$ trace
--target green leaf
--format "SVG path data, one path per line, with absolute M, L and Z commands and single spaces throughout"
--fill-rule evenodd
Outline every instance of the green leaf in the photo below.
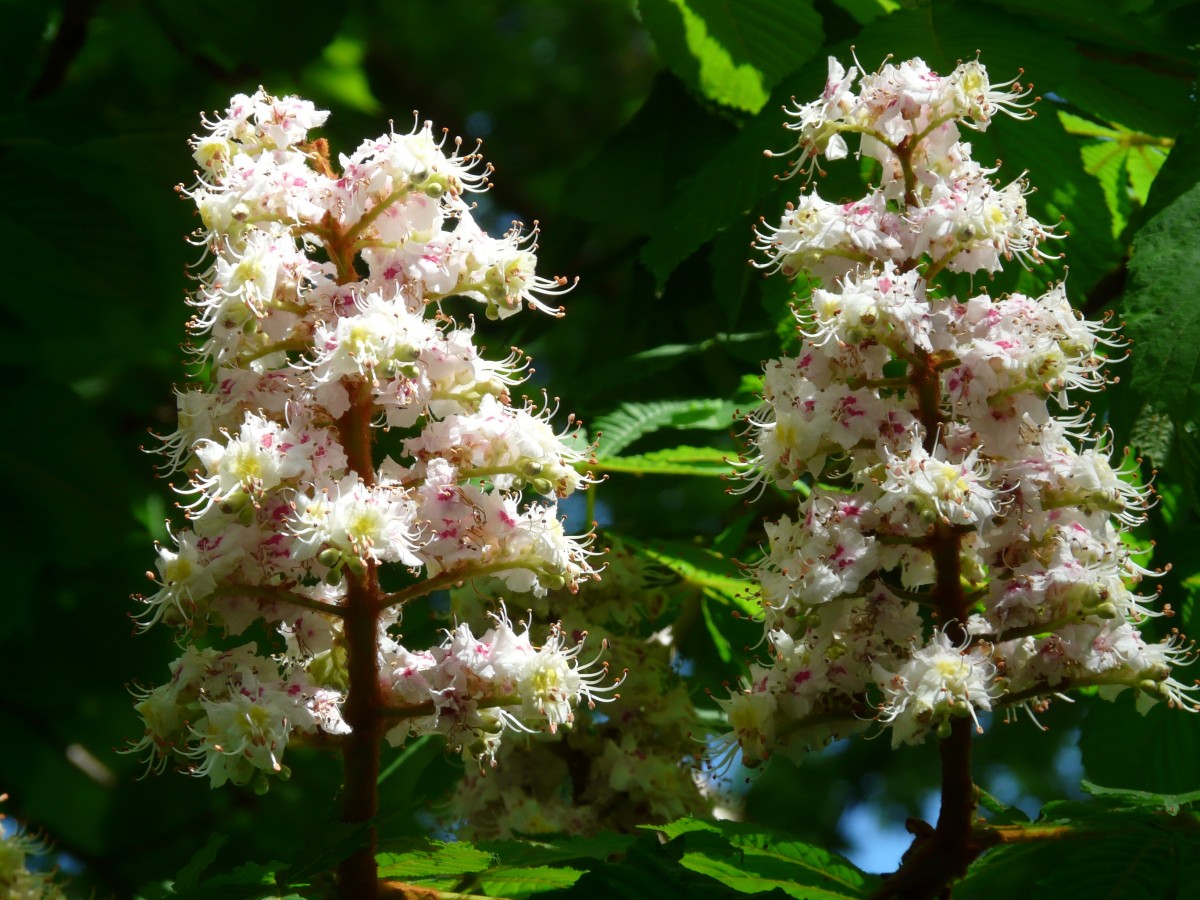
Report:
M 1125 164 L 1129 175 L 1129 184 L 1132 196 L 1144 207 L 1147 202 L 1152 185 L 1168 158 L 1168 148 L 1154 143 L 1135 143 L 1130 148 Z
M 1119 133 L 1116 129 L 1060 110 L 1057 114 L 1065 130 L 1070 134 L 1084 136 L 1112 139 L 1119 137 Z
M 753 825 L 724 821 L 709 822 L 696 819 L 684 819 L 665 825 L 644 827 L 661 832 L 671 841 L 683 837 L 685 850 L 680 863 L 692 871 L 709 876 L 742 893 L 755 893 L 779 888 L 790 896 L 815 900 L 842 900 L 866 896 L 880 879 L 862 872 L 846 860 L 823 849 Z
M 731 642 L 722 632 L 713 618 L 708 598 L 706 596 L 701 603 L 701 610 L 706 629 L 713 642 L 713 646 L 722 662 L 729 663 L 733 658 Z
M 1145 213 L 1149 221 L 1200 181 L 1200 116 L 1194 108 L 1190 126 L 1178 133 L 1168 158 L 1154 181 L 1145 205 Z
M 783 119 L 777 108 L 772 104 L 719 151 L 708 157 L 694 174 L 680 183 L 679 190 L 662 212 L 654 231 L 642 248 L 641 259 L 661 288 L 673 270 L 716 234 L 726 229 L 743 236 L 748 243 L 751 238 L 749 213 L 762 197 L 769 193 L 774 185 L 773 175 L 783 170 L 781 166 L 763 156 L 763 150 L 771 147 L 782 149 L 788 146 L 782 126 Z M 818 83 L 812 91 L 821 90 Z
M 715 834 L 722 834 L 721 829 L 716 822 L 697 819 L 688 817 L 680 819 L 670 823 L 662 824 L 650 824 L 638 826 L 647 830 L 658 832 L 666 836 L 669 841 L 677 838 L 682 835 L 697 832 L 707 832 Z
M 753 585 L 741 575 L 736 563 L 725 556 L 703 548 L 679 542 L 663 540 L 650 544 L 622 535 L 621 540 L 633 551 L 669 569 L 686 582 L 702 589 L 706 596 L 755 617 L 760 611 L 758 603 L 752 594 Z
M 230 872 L 206 879 L 195 887 L 178 893 L 180 900 L 258 900 L 262 898 L 279 896 L 276 874 L 286 866 L 280 862 L 274 861 L 266 864 L 248 863 L 237 867 Z
M 431 744 L 436 745 L 436 738 L 432 735 L 426 735 L 411 742 L 381 771 L 377 778 L 377 785 L 381 785 L 403 767 L 411 765 L 416 758 L 426 753 L 430 748 Z M 441 748 L 434 746 L 440 752 Z
M 614 457 L 641 437 L 665 428 L 714 430 L 729 428 L 733 417 L 733 406 L 725 400 L 687 400 L 659 401 L 647 403 L 624 403 L 614 411 L 595 420 L 592 427 L 592 435 L 598 438 L 598 458 L 603 461 Z
M 365 40 L 340 34 L 322 51 L 320 59 L 309 65 L 304 71 L 302 77 L 307 84 L 312 85 L 344 105 L 368 114 L 377 114 L 382 108 L 382 104 L 372 93 L 370 83 L 363 65 L 367 49 Z
M 1018 842 L 993 849 L 972 865 L 965 879 L 954 886 L 954 897 L 966 900 L 1004 900 L 1030 894 L 1031 886 L 1036 885 L 1035 895 L 1067 900 L 1117 900 L 1124 898 L 1191 897 L 1200 869 L 1200 834 L 1190 813 L 1173 818 L 1145 812 L 1117 812 L 1084 804 L 1069 804 L 1070 818 L 1059 818 L 1056 828 L 1047 814 L 1038 823 L 1050 826 L 1043 839 Z M 1046 809 L 1055 815 L 1068 811 L 1068 805 L 1060 803 Z
M 822 43 L 821 19 L 809 3 L 798 0 L 648 0 L 639 0 L 639 8 L 645 25 L 653 37 L 664 62 L 683 81 L 715 102 L 754 113 L 761 109 L 778 80 L 813 55 Z
M 1125 691 L 1112 702 L 1089 699 L 1088 716 L 1083 722 L 1080 746 L 1084 771 L 1090 781 L 1111 786 L 1162 793 L 1188 793 L 1200 788 L 1200 775 L 1194 762 L 1200 758 L 1200 717 L 1159 704 L 1141 716 L 1134 710 L 1131 691 Z
M 1111 54 L 1095 54 L 1097 46 L 1147 50 L 1167 57 L 1178 55 L 1185 58 L 1190 31 L 1183 33 L 1173 26 L 1168 14 L 1172 4 L 1151 3 L 1140 0 L 1134 2 L 1097 4 L 1091 0 L 1057 0 L 1053 5 L 1037 0 L 986 0 L 988 5 L 1001 5 L 1005 8 L 1028 17 L 1027 21 L 1044 31 L 1061 33 L 1082 45 L 1076 52 L 1083 56 L 1089 49 L 1091 67 L 1103 68 Z M 1152 11 L 1146 8 L 1152 5 L 1158 8 Z
M 1057 90 L 1071 102 L 1106 121 L 1122 123 L 1126 127 L 1150 134 L 1174 134 L 1179 128 L 1179 123 L 1186 120 L 1191 108 L 1189 97 L 1190 86 L 1187 80 L 1174 75 L 1156 71 L 1149 67 L 1124 64 L 1107 59 L 1103 65 L 1085 65 L 1077 67 Z
M 594 464 L 590 464 L 586 467 L 593 472 L 607 472 L 630 473 L 642 475 L 692 475 L 719 477 L 729 475 L 731 468 L 727 453 L 712 447 L 679 446 L 674 448 L 637 455 L 601 458 Z
M 175 888 L 177 892 L 193 888 L 199 883 L 201 874 L 214 862 L 220 850 L 229 840 L 228 836 L 223 834 L 213 834 L 208 839 L 204 846 L 197 850 L 186 865 L 180 870 L 175 880 Z
M 1116 238 L 1123 231 L 1129 215 L 1131 199 L 1144 206 L 1147 200 L 1151 184 L 1166 160 L 1169 141 L 1127 129 L 1120 125 L 1104 126 L 1059 110 L 1058 117 L 1067 133 L 1099 139 L 1082 145 L 1080 151 L 1086 172 L 1099 180 L 1113 220 L 1113 234 Z
M 725 311 L 728 323 L 736 322 L 748 291 L 753 281 L 761 280 L 761 274 L 750 264 L 751 246 L 751 234 L 749 230 L 742 231 L 736 228 L 728 228 L 714 240 L 708 256 L 708 262 L 712 277 L 713 290 L 717 304 Z M 761 332 L 748 337 L 765 337 L 767 333 Z
M 562 206 L 586 221 L 619 227 L 625 235 L 650 234 L 675 185 L 686 171 L 678 162 L 675 154 L 681 134 L 688 134 L 689 152 L 703 159 L 729 138 L 733 132 L 729 124 L 701 107 L 677 79 L 663 72 L 655 80 L 643 104 L 629 121 L 596 151 L 591 158 L 568 178 Z
M 678 854 L 673 852 L 673 848 L 664 848 L 657 833 L 643 833 L 629 848 L 618 864 L 597 864 L 565 895 L 573 900 L 594 900 L 598 898 L 618 898 L 622 900 L 662 900 L 664 896 L 685 897 L 689 900 L 728 900 L 729 892 L 717 882 L 684 869 L 678 863 Z
M 1197 382 L 1200 371 L 1200 295 L 1194 287 L 1195 272 L 1200 271 L 1200 186 L 1193 186 L 1141 228 L 1136 237 L 1130 267 L 1130 289 L 1125 297 L 1126 336 L 1134 341 L 1132 388 L 1141 397 L 1167 407 L 1192 408 L 1200 392 Z
M 478 849 L 467 843 L 445 843 L 431 842 L 432 849 L 398 853 L 381 853 L 377 855 L 379 877 L 406 880 L 451 875 L 455 876 L 483 872 L 493 865 L 495 860 L 492 854 Z
M 519 840 L 480 842 L 475 846 L 497 856 L 504 865 L 510 867 L 537 865 L 542 866 L 552 863 L 576 861 L 588 859 L 603 860 L 626 852 L 635 839 L 633 835 L 604 832 L 591 836 L 569 836 L 544 840 Z
M 479 879 L 480 887 L 489 895 L 517 900 L 534 894 L 568 887 L 572 885 L 584 874 L 583 870 L 566 867 L 535 866 L 526 868 L 508 867 L 497 867 L 482 874 Z
M 464 890 L 461 884 L 465 881 L 474 886 L 470 890 L 518 900 L 536 893 L 568 887 L 576 882 L 585 870 L 559 866 L 551 866 L 544 863 L 607 856 L 628 845 L 633 839 L 616 835 L 602 836 L 592 838 L 569 838 L 559 842 L 516 841 L 492 842 L 480 847 L 465 843 L 429 843 L 430 849 L 399 853 L 382 853 L 377 856 L 380 878 L 419 882 L 420 886 L 437 890 Z
M 1200 801 L 1200 790 L 1179 794 L 1164 794 L 1128 789 L 1101 786 L 1085 779 L 1080 786 L 1086 793 L 1098 799 L 1115 801 L 1118 806 L 1126 808 L 1139 808 L 1165 812 L 1174 817 L 1184 807 Z
M 1126 151 L 1117 144 L 1110 142 L 1084 144 L 1079 150 L 1086 172 L 1097 179 L 1104 193 L 1105 201 L 1112 219 L 1111 232 L 1114 238 L 1119 237 L 1127 223 L 1129 214 L 1128 175 L 1125 168 Z
M 987 820 L 993 824 L 1001 824 L 1024 823 L 1029 821 L 1029 817 L 1019 808 L 1007 805 L 991 794 L 981 788 L 977 788 L 979 806 L 993 815 Z
M 1138 411 L 1130 432 L 1129 441 L 1137 454 L 1149 457 L 1153 465 L 1160 466 L 1167 462 L 1176 432 L 1176 423 L 1163 409 L 1153 403 L 1146 403 Z
M 692 871 L 711 877 L 742 893 L 758 893 L 779 889 L 789 896 L 805 900 L 844 900 L 866 896 L 861 891 L 846 888 L 829 879 L 829 887 L 820 883 L 820 873 L 806 869 L 799 871 L 785 860 L 750 854 L 718 858 L 706 853 L 693 852 L 682 855 L 681 864 Z
M 848 12 L 860 24 L 868 24 L 881 16 L 887 15 L 900 9 L 901 4 L 895 0 L 834 0 L 835 4 Z
M 767 336 L 767 332 L 752 332 L 739 334 L 717 333 L 711 338 L 691 344 L 665 344 L 631 355 L 627 359 L 634 362 L 676 358 L 681 358 L 707 352 L 715 348 L 726 345 L 760 340 Z M 749 266 L 744 267 L 749 271 Z

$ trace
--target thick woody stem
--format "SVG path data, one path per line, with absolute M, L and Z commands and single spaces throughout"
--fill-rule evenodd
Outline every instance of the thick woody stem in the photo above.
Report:
M 380 769 L 380 747 L 384 724 L 378 653 L 378 623 L 383 604 L 376 563 L 369 560 L 362 575 L 347 574 L 348 591 L 344 607 L 343 624 L 347 655 L 348 693 L 342 710 L 346 722 L 352 730 L 343 744 L 343 782 L 340 820 L 351 825 L 370 822 L 378 812 L 377 782 Z M 375 483 L 371 395 L 359 385 L 348 384 L 352 406 L 336 424 L 350 469 L 369 487 Z M 341 900 L 375 900 L 379 895 L 375 828 L 369 828 L 363 845 L 339 864 L 337 873 L 338 893 Z M 353 272 L 352 255 L 336 256 L 339 272 Z
M 977 796 L 971 773 L 972 719 L 958 716 L 951 721 L 949 735 L 941 739 L 939 749 L 941 765 L 941 806 L 936 826 L 932 829 L 922 823 L 911 828 L 916 836 L 898 871 L 884 882 L 874 898 L 902 898 L 906 900 L 925 900 L 940 896 L 954 879 L 963 875 L 971 862 L 983 849 L 972 832 Z M 961 545 L 962 531 L 944 521 L 935 525 L 928 544 L 937 574 L 931 595 L 940 625 L 954 646 L 965 646 L 967 636 L 965 628 L 968 602 L 962 586 Z M 924 432 L 923 447 L 930 455 L 936 450 L 945 420 L 942 408 L 940 365 L 936 356 L 920 353 L 910 361 L 909 379 Z M 912 146 L 903 145 L 897 149 L 905 177 L 906 203 L 914 206 L 916 185 L 911 162 Z
M 346 738 L 343 753 L 344 771 L 341 816 L 343 822 L 354 824 L 369 822 L 377 812 L 377 781 L 380 765 L 380 745 L 383 724 L 377 647 L 379 604 L 379 588 L 375 566 L 372 562 L 361 577 L 351 577 L 344 621 L 344 631 L 347 644 L 349 689 L 343 712 L 346 721 L 353 731 Z M 345 900 L 356 898 L 371 900 L 377 896 L 378 888 L 375 854 L 375 832 L 373 828 L 368 831 L 364 845 L 340 863 L 338 869 L 339 896 Z

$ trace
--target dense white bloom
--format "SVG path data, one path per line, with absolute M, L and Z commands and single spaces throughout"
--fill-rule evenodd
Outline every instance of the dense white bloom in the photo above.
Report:
M 476 412 L 430 421 L 418 436 L 405 442 L 405 453 L 416 460 L 414 472 L 421 475 L 426 461 L 435 457 L 447 459 L 459 469 L 460 477 L 486 479 L 501 490 L 519 490 L 527 484 L 541 494 L 553 494 L 565 498 L 585 480 L 575 467 L 585 461 L 585 455 L 568 444 L 573 435 L 557 435 L 548 422 L 548 413 L 535 414 L 531 407 L 517 408 L 501 403 L 493 395 L 484 395 Z
M 198 181 L 182 193 L 196 204 L 202 223 L 192 242 L 204 250 L 189 328 L 209 388 L 178 392 L 179 428 L 160 438 L 168 471 L 188 468 L 188 522 L 158 554 L 155 593 L 144 600 L 143 622 L 238 636 L 257 622 L 276 627 L 286 649 L 276 662 L 256 655 L 251 644 L 232 650 L 188 648 L 167 685 L 137 694 L 147 732 L 134 749 L 149 751 L 154 769 L 175 761 L 213 782 L 264 785 L 264 775 L 286 776 L 282 755 L 295 733 L 348 733 L 340 708 L 353 687 L 351 656 L 379 651 L 396 684 L 394 701 L 416 703 L 413 728 L 471 736 L 485 758 L 494 754 L 501 730 L 535 719 L 553 730 L 571 721 L 573 706 L 601 691 L 602 670 L 577 664 L 578 646 L 567 647 L 556 631 L 539 651 L 503 617 L 478 642 L 463 625 L 434 651 L 409 653 L 392 638 L 402 605 L 436 589 L 422 581 L 498 576 L 511 592 L 543 594 L 593 576 L 589 536 L 567 536 L 552 502 L 529 502 L 520 492 L 563 498 L 591 480 L 578 469 L 588 452 L 549 424 L 556 411 L 513 402 L 509 392 L 524 379 L 529 360 L 516 350 L 497 360 L 481 356 L 471 323 L 455 324 L 450 303 L 476 300 L 496 319 L 527 307 L 558 315 L 543 299 L 568 289 L 566 280 L 536 274 L 536 228 L 492 238 L 477 225 L 464 193 L 487 189 L 490 166 L 424 121 L 407 134 L 387 133 L 334 160 L 325 141 L 309 137 L 328 115 L 300 97 L 274 97 L 261 90 L 234 98 L 192 143 Z M 369 613 L 377 624 L 379 648 L 367 646 L 353 620 Z M 379 427 L 404 429 L 381 461 L 374 443 Z M 399 566 L 399 588 L 386 595 L 377 568 Z
M 939 445 L 931 455 L 914 436 L 909 443 L 900 445 L 897 452 L 888 451 L 886 478 L 881 485 L 884 495 L 876 502 L 876 508 L 887 523 L 900 534 L 923 534 L 937 521 L 958 525 L 981 525 L 997 513 L 997 493 L 989 484 L 989 471 L 980 464 L 976 450 L 957 463 L 946 460 Z
M 774 613 L 797 603 L 804 607 L 817 605 L 858 590 L 863 580 L 877 566 L 877 552 L 873 538 L 864 532 L 862 517 L 871 515 L 870 504 L 851 497 L 843 499 L 814 493 L 810 499 L 803 519 L 794 523 L 786 516 L 777 523 L 764 523 L 771 548 L 758 570 L 764 606 Z
M 743 765 L 750 767 L 758 765 L 769 757 L 775 743 L 775 720 L 777 709 L 775 695 L 769 691 L 748 689 L 732 694 L 729 698 L 719 700 L 730 729 L 726 749 L 718 749 L 715 755 L 718 767 L 724 763 L 723 756 L 740 746 Z
M 995 85 L 991 84 L 985 67 L 976 59 L 960 63 L 946 79 L 947 89 L 942 112 L 959 118 L 968 127 L 985 130 L 993 117 L 1000 112 L 1017 119 L 1027 119 L 1033 117 L 1030 108 L 1033 102 L 1023 102 L 1032 91 L 1021 86 L 1015 79 Z
M 902 227 L 899 219 L 887 210 L 884 196 L 878 192 L 856 203 L 837 204 L 826 202 L 813 191 L 788 206 L 778 228 L 762 224 L 763 231 L 756 230 L 756 246 L 768 255 L 768 261 L 758 265 L 770 272 L 780 271 L 790 278 L 803 269 L 824 277 L 841 275 L 855 269 L 857 264 L 876 257 L 900 256 L 901 243 L 897 236 Z
M 347 376 L 366 377 L 374 382 L 404 374 L 410 381 L 419 377 L 418 360 L 439 342 L 439 335 L 435 323 L 411 312 L 403 305 L 374 293 L 356 301 L 353 314 L 342 316 L 332 323 L 322 322 L 317 325 L 314 341 L 315 357 L 311 363 L 313 378 L 320 384 Z
M 140 693 L 137 707 L 147 727 L 143 739 L 130 750 L 149 752 L 150 766 L 161 770 L 173 756 L 195 761 L 189 765 L 194 774 L 210 777 L 215 787 L 229 781 L 243 785 L 265 773 L 283 774 L 282 755 L 293 732 L 314 732 L 318 722 L 316 707 L 317 689 L 298 671 L 284 677 L 276 663 L 257 656 L 252 643 L 227 651 L 188 647 L 183 656 L 171 666 L 172 681 L 155 689 Z M 321 714 L 332 731 L 345 729 L 335 709 L 324 703 Z
M 829 57 L 827 82 L 820 99 L 804 104 L 796 104 L 791 108 L 785 108 L 785 115 L 794 120 L 786 123 L 785 127 L 798 133 L 797 144 L 781 154 L 768 151 L 767 156 L 784 156 L 799 151 L 799 157 L 793 163 L 788 178 L 802 170 L 811 176 L 817 165 L 816 157 L 824 155 L 829 160 L 843 159 L 847 153 L 847 145 L 839 130 L 853 121 L 856 98 L 850 90 L 860 71 L 854 65 L 847 71 L 834 57 Z
M 932 334 L 946 317 L 925 296 L 925 290 L 918 271 L 899 272 L 892 260 L 887 260 L 878 273 L 865 271 L 856 277 L 847 277 L 836 291 L 818 289 L 813 292 L 811 324 L 807 329 L 815 343 L 862 344 L 868 341 L 886 344 L 894 341 L 932 351 Z
M 1059 236 L 1031 215 L 1025 174 L 1002 186 L 960 138 L 960 126 L 983 131 L 998 113 L 1028 119 L 1028 91 L 1014 81 L 993 85 L 978 59 L 962 63 L 946 78 L 915 58 L 867 72 L 831 61 L 823 97 L 786 110 L 799 155 L 789 175 L 847 155 L 856 139 L 860 156 L 879 162 L 880 175 L 863 198 L 835 205 L 810 190 L 788 205 L 778 224 L 755 229 L 760 268 L 792 278 L 802 272 L 820 279 L 796 311 L 799 345 L 794 355 L 765 363 L 761 405 L 746 418 L 750 449 L 740 466 L 752 488 L 772 484 L 800 498 L 799 514 L 764 523 L 767 545 L 754 567 L 771 664 L 753 664 L 745 688 L 723 703 L 732 731 L 720 739 L 718 756 L 727 760 L 739 744 L 747 761 L 820 744 L 849 721 L 890 726 L 894 745 L 949 733 L 951 720 L 1003 705 L 1045 706 L 1049 697 L 1073 687 L 1134 688 L 1143 706 L 1154 698 L 1195 710 L 1195 689 L 1170 674 L 1195 654 L 1178 636 L 1150 645 L 1136 628 L 1147 617 L 1163 615 L 1139 582 L 1156 574 L 1140 563 L 1124 532 L 1143 521 L 1153 498 L 1134 461 L 1114 465 L 1110 437 L 1093 433 L 1084 411 L 1072 410 L 1068 390 L 1098 391 L 1107 384 L 1105 352 L 1125 346 L 1108 325 L 1088 322 L 1070 305 L 1062 282 L 1041 294 L 950 296 L 940 272 L 995 272 L 1014 259 L 1026 265 L 1046 256 L 1044 242 Z M 930 634 L 914 610 L 928 609 L 943 629 Z
M 219 579 L 231 572 L 242 558 L 241 533 L 236 529 L 227 529 L 222 533 L 212 536 L 200 536 L 188 530 L 172 536 L 177 546 L 176 550 L 159 547 L 157 564 L 159 591 L 144 601 L 149 608 L 143 619 L 143 627 L 148 627 L 161 619 L 164 615 L 177 616 L 176 622 L 190 622 L 196 607 L 216 590 Z
M 292 501 L 296 509 L 294 532 L 300 544 L 293 552 L 293 558 L 308 558 L 329 547 L 359 561 L 401 562 L 407 565 L 420 565 L 414 551 L 418 535 L 416 520 L 417 505 L 399 486 L 384 484 L 367 487 L 358 476 L 348 476 L 335 484 L 315 485 L 313 496 L 299 495 Z
M 383 664 L 388 701 L 402 707 L 414 707 L 414 712 L 388 733 L 388 740 L 398 744 L 414 734 L 441 733 L 467 754 L 486 762 L 494 757 L 501 730 L 529 731 L 542 724 L 551 732 L 572 722 L 575 705 L 603 701 L 616 684 L 606 684 L 607 668 L 576 662 L 582 643 L 567 647 L 564 636 L 555 629 L 541 648 L 533 647 L 527 627 L 517 632 L 503 610 L 493 616 L 494 626 L 477 638 L 465 623 L 448 632 L 442 645 L 416 654 L 393 642 L 384 642 Z
M 197 502 L 201 509 L 214 502 L 227 501 L 237 493 L 251 497 L 260 496 L 278 487 L 285 481 L 301 474 L 306 470 L 313 444 L 300 438 L 279 423 L 248 412 L 237 436 L 226 435 L 226 442 L 202 438 L 192 450 L 205 467 L 205 475 L 196 478 L 195 487 L 202 496 Z
M 938 631 L 928 645 L 914 652 L 911 658 L 894 674 L 885 671 L 878 674 L 885 699 L 879 719 L 892 727 L 892 744 L 917 743 L 929 729 L 947 725 L 951 717 L 969 715 L 979 729 L 977 710 L 990 711 L 993 691 L 994 665 L 979 651 L 953 645 L 944 631 Z
M 491 319 L 503 319 L 519 311 L 523 303 L 534 309 L 556 315 L 562 315 L 562 308 L 547 306 L 537 296 L 552 296 L 564 293 L 574 287 L 563 278 L 545 278 L 534 274 L 537 228 L 527 235 L 517 225 L 500 239 L 490 238 L 469 221 L 465 219 L 454 232 L 457 239 L 460 235 L 470 243 L 463 270 L 453 292 L 472 297 L 484 303 L 487 317 Z

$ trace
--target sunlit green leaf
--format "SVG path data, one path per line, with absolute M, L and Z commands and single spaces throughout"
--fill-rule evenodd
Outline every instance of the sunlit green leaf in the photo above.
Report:
M 723 400 L 698 400 L 660 401 L 649 403 L 624 403 L 614 411 L 592 422 L 592 434 L 598 437 L 598 457 L 601 461 L 614 457 L 641 437 L 663 429 L 699 429 L 708 430 L 729 428 L 732 422 L 733 405 Z
M 567 867 L 534 866 L 526 868 L 506 867 L 499 867 L 491 869 L 481 875 L 479 881 L 481 889 L 489 895 L 517 900 L 538 893 L 569 887 L 579 879 L 584 871 Z
M 682 865 L 693 871 L 710 876 L 743 893 L 753 893 L 780 888 L 789 896 L 819 900 L 841 900 L 866 896 L 878 882 L 877 878 L 862 872 L 846 860 L 819 847 L 748 824 L 724 821 L 709 822 L 693 819 L 684 819 L 661 826 L 650 826 L 672 840 L 683 838 L 686 851 L 681 858 Z
M 608 472 L 647 475 L 695 475 L 711 477 L 729 476 L 731 465 L 728 455 L 717 448 L 705 447 L 680 446 L 674 448 L 637 455 L 617 456 L 606 456 L 586 467 L 597 474 Z
M 901 3 L 896 0 L 833 0 L 837 5 L 851 14 L 860 24 L 868 24 L 881 16 L 889 14 L 901 8 Z
M 367 74 L 364 69 L 366 41 L 346 35 L 339 35 L 322 51 L 320 60 L 307 68 L 303 74 L 304 79 L 344 105 L 365 113 L 378 113 L 382 107 L 381 102 L 373 95 Z
M 783 75 L 799 66 L 815 52 L 822 40 L 821 18 L 805 0 L 739 0 L 735 4 L 724 0 L 639 0 L 639 9 L 664 61 L 680 78 L 712 100 L 742 110 L 756 112 L 765 104 L 771 89 Z
M 458 875 L 482 872 L 495 864 L 494 856 L 467 843 L 444 843 L 430 842 L 431 849 L 399 853 L 382 853 L 377 856 L 380 878 L 417 879 L 433 876 Z

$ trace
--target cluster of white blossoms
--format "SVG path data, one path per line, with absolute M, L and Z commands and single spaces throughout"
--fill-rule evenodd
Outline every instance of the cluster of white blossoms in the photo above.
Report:
M 543 735 L 514 735 L 500 746 L 496 771 L 466 771 L 442 816 L 448 829 L 474 841 L 557 833 L 590 834 L 605 830 L 628 831 L 647 822 L 669 822 L 686 815 L 703 815 L 710 807 L 694 774 L 700 745 L 693 735 L 698 717 L 685 683 L 672 666 L 675 649 L 669 626 L 664 628 L 686 589 L 674 576 L 616 539 L 605 552 L 606 568 L 602 581 L 581 586 L 578 598 L 559 591 L 532 600 L 531 613 L 535 621 L 554 622 L 550 633 L 588 634 L 589 642 L 601 640 L 607 645 L 605 657 L 614 669 L 623 669 L 619 692 L 600 708 L 578 710 L 579 722 L 563 740 Z M 506 591 L 503 582 L 475 583 L 452 592 L 452 609 L 466 620 L 476 620 Z
M 948 733 L 953 721 L 1001 707 L 1039 709 L 1055 694 L 1081 687 L 1135 688 L 1141 696 L 1196 710 L 1195 687 L 1172 678 L 1171 667 L 1192 657 L 1178 634 L 1156 644 L 1143 638 L 1137 625 L 1153 612 L 1135 586 L 1150 573 L 1138 563 L 1124 533 L 1143 519 L 1150 497 L 1134 466 L 1114 467 L 1106 435 L 1090 433 L 1083 411 L 1072 414 L 1066 391 L 1103 389 L 1104 349 L 1122 346 L 1109 327 L 1082 319 L 1057 283 L 1040 296 L 953 296 L 936 281 L 940 272 L 995 272 L 1009 260 L 1037 261 L 1041 243 L 1055 235 L 1028 214 L 1024 178 L 1001 187 L 972 157 L 959 129 L 985 130 L 996 113 L 1028 119 L 1029 91 L 1012 82 L 993 86 L 979 61 L 964 62 L 944 78 L 916 59 L 869 73 L 831 61 L 822 98 L 787 110 L 798 156 L 791 173 L 819 171 L 819 161 L 848 155 L 847 136 L 858 135 L 860 152 L 881 164 L 880 182 L 863 199 L 835 205 L 810 192 L 756 235 L 765 270 L 792 276 L 803 270 L 823 280 L 798 318 L 800 350 L 766 365 L 762 406 L 749 417 L 747 475 L 759 489 L 771 484 L 802 495 L 798 514 L 766 525 L 768 544 L 757 568 L 770 660 L 753 666 L 745 687 L 723 702 L 732 730 L 723 740 L 726 757 L 738 746 L 750 766 L 777 750 L 798 753 L 850 732 L 890 725 L 894 744 Z
M 393 641 L 385 641 L 384 654 L 386 665 L 384 677 L 390 699 L 406 713 L 388 734 L 389 740 L 399 745 L 410 735 L 442 733 L 458 744 L 470 739 L 469 752 L 476 757 L 494 760 L 504 730 L 533 733 L 527 722 L 547 723 L 550 733 L 574 721 L 574 707 L 582 695 L 594 706 L 594 700 L 613 689 L 613 683 L 606 685 L 607 665 L 596 666 L 597 659 L 581 666 L 575 661 L 583 644 L 569 645 L 559 628 L 552 629 L 550 637 L 539 649 L 532 645 L 527 627 L 518 634 L 503 611 L 493 615 L 495 626 L 476 639 L 468 625 L 459 624 L 439 647 L 412 653 Z
M 588 481 L 577 470 L 588 454 L 572 429 L 556 434 L 548 410 L 510 403 L 510 388 L 524 380 L 527 361 L 517 350 L 498 362 L 479 355 L 471 322 L 456 322 L 443 307 L 450 297 L 479 302 L 489 318 L 502 319 L 526 306 L 561 315 L 544 301 L 570 285 L 535 275 L 535 232 L 489 237 L 473 220 L 467 193 L 485 190 L 491 169 L 425 124 L 368 141 L 333 165 L 325 142 L 308 136 L 328 115 L 301 98 L 275 98 L 261 90 L 253 96 L 238 95 L 193 143 L 199 182 L 182 193 L 196 203 L 203 226 L 194 239 L 204 252 L 190 327 L 204 384 L 178 392 L 179 429 L 162 439 L 168 470 L 188 475 L 178 489 L 189 521 L 158 552 L 156 591 L 143 599 L 142 624 L 165 623 L 200 637 L 211 624 L 235 636 L 260 619 L 281 634 L 266 656 L 252 644 L 229 651 L 189 647 L 165 686 L 143 692 L 138 706 L 147 727 L 138 748 L 150 751 L 152 767 L 177 761 L 214 782 L 263 783 L 262 774 L 283 773 L 282 754 L 292 736 L 350 731 L 341 714 L 347 686 L 346 598 L 355 584 L 373 589 L 383 714 L 400 716 L 407 707 L 431 708 L 387 732 L 395 742 L 417 733 L 442 732 L 470 752 L 491 758 L 501 729 L 555 728 L 571 720 L 573 706 L 598 691 L 598 670 L 577 666 L 578 648 L 558 636 L 537 650 L 503 618 L 479 640 L 460 627 L 438 648 L 417 653 L 403 647 L 397 629 L 402 603 L 482 574 L 500 578 L 510 591 L 540 595 L 594 577 L 588 536 L 566 534 L 555 504 Z M 394 428 L 402 432 L 380 459 L 375 438 Z M 400 572 L 380 589 L 375 568 L 390 563 Z

